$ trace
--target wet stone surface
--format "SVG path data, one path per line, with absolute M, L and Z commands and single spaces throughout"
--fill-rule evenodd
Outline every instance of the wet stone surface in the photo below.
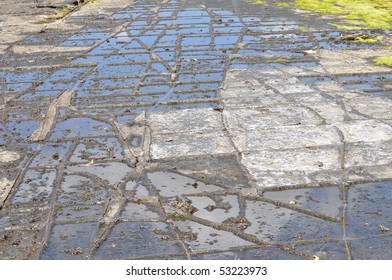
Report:
M 116 226 L 106 240 L 103 242 L 94 255 L 94 259 L 118 259 L 139 258 L 155 256 L 168 254 L 168 255 L 182 252 L 179 242 L 175 240 L 175 239 L 169 228 L 166 224 L 159 222 L 140 222 L 138 223 L 121 223 Z
M 17 22 L 18 12 L 7 8 L 0 19 L 5 29 L 0 44 L 0 259 L 334 259 L 389 259 L 392 227 L 391 196 L 392 107 L 391 90 L 392 75 L 390 68 L 372 65 L 372 58 L 392 54 L 386 46 L 391 36 L 384 30 L 355 30 L 349 34 L 384 36 L 384 41 L 371 44 L 362 44 L 341 39 L 348 34 L 329 25 L 340 21 L 301 14 L 288 7 L 278 7 L 270 0 L 264 5 L 255 5 L 247 1 L 157 1 L 102 0 L 85 6 L 59 21 L 21 27 Z

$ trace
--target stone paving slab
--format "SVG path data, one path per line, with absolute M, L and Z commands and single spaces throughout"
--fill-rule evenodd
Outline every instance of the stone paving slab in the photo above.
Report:
M 336 19 L 306 17 L 288 7 L 278 7 L 270 0 L 264 5 L 255 5 L 247 1 L 158 1 L 99 0 L 83 7 L 61 20 L 33 23 L 45 13 L 20 15 L 21 11 L 9 9 L 0 16 L 0 26 L 3 35 L 0 44 L 0 195 L 0 259 L 354 259 L 390 259 L 391 216 L 390 209 L 392 121 L 390 114 L 392 73 L 388 67 L 374 66 L 371 62 L 375 56 L 390 55 L 390 50 L 381 48 L 383 42 L 375 44 L 336 43 L 334 39 L 343 33 L 330 25 Z M 353 33 L 372 32 L 389 40 L 389 34 L 383 30 L 361 30 Z

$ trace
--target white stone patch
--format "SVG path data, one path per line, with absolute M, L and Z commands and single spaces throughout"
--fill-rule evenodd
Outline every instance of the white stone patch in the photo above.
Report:
M 1 147 L 0 148 L 0 162 L 5 163 L 11 162 L 20 159 L 20 155 L 16 152 L 12 151 L 8 151 Z
M 357 142 L 372 142 L 387 141 L 392 140 L 392 128 L 390 125 L 374 120 L 358 120 L 360 121 L 344 122 L 335 124 L 342 132 L 344 136 L 346 142 L 350 143 Z
M 152 130 L 154 134 L 173 133 L 182 133 L 186 131 L 197 131 L 216 130 L 220 130 L 223 128 L 220 113 L 211 109 L 187 109 L 181 110 L 167 112 L 157 113 L 152 113 L 148 118 L 148 123 Z

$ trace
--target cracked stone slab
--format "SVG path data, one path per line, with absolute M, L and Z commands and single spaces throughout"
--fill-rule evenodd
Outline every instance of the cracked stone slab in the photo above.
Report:
M 52 134 L 51 139 L 71 138 L 80 137 L 85 137 L 104 136 L 114 134 L 112 125 L 89 118 L 84 117 L 82 118 L 73 118 L 57 122 L 55 126 Z M 75 123 L 79 124 L 75 128 Z
M 340 183 L 341 177 L 341 172 L 340 168 L 341 162 L 341 155 L 339 149 L 334 147 L 325 147 L 327 148 L 297 149 L 290 150 L 262 151 L 242 154 L 242 163 L 249 172 L 255 181 L 258 188 L 273 187 L 307 185 L 334 184 Z
M 223 85 L 223 89 L 234 88 L 256 88 L 262 84 L 257 80 L 262 77 L 261 76 L 262 73 L 256 73 L 256 71 L 252 70 L 232 70 L 227 73 L 226 78 Z M 281 74 L 283 73 L 277 70 L 270 70 L 269 73 L 273 75 L 274 74 Z
M 298 207 L 306 209 L 320 213 L 328 216 L 335 217 L 341 217 L 343 212 L 343 202 L 341 198 L 342 193 L 339 187 L 327 187 L 325 188 L 308 188 L 289 190 L 276 191 L 272 192 L 268 192 L 263 193 L 263 197 L 273 200 L 294 205 Z
M 71 147 L 71 143 L 70 142 L 66 142 L 64 143 L 48 143 L 42 146 L 41 150 L 33 160 L 30 166 L 33 167 L 55 167 L 59 165 L 64 159 L 66 155 L 69 151 Z
M 41 141 L 45 139 L 55 123 L 56 119 L 56 116 L 58 112 L 58 108 L 59 106 L 63 106 L 67 107 L 71 105 L 70 104 L 72 97 L 75 93 L 73 90 L 66 90 L 55 100 L 51 103 L 46 114 L 45 113 L 45 118 L 41 121 L 40 126 L 33 133 L 30 137 L 31 142 L 32 141 Z
M 184 243 L 188 245 L 189 248 L 192 253 L 196 253 L 214 250 L 225 250 L 243 246 L 250 246 L 255 244 L 248 241 L 244 240 L 239 237 L 235 236 L 233 233 L 221 230 L 217 230 L 211 227 L 190 221 L 184 222 L 175 222 L 175 226 L 179 229 L 180 233 L 184 238 Z
M 187 198 L 195 209 L 195 213 L 193 213 L 193 216 L 203 219 L 207 220 L 213 223 L 229 223 L 231 219 L 236 219 L 240 214 L 240 209 L 238 197 L 233 195 L 219 197 L 219 201 L 218 203 L 212 199 L 206 196 L 187 196 Z
M 147 176 L 154 188 L 156 188 L 160 195 L 164 197 L 172 197 L 186 195 L 190 195 L 205 192 L 211 192 L 223 190 L 223 189 L 217 186 L 206 184 L 192 178 L 184 176 L 180 174 L 170 172 L 156 171 L 158 172 L 148 173 Z
M 84 176 L 78 175 L 65 175 L 62 179 L 59 188 L 59 192 L 56 201 L 61 204 L 68 205 L 91 205 L 95 204 L 102 205 L 108 202 L 108 198 L 109 196 L 107 188 L 101 186 L 97 182 L 90 178 Z
M 67 223 L 86 221 L 97 220 L 103 216 L 104 212 L 104 205 L 74 205 L 72 206 L 58 206 L 56 210 L 56 216 L 55 218 L 56 222 L 69 222 Z
M 5 236 L 9 242 L 2 242 L 0 253 L 0 260 L 24 260 L 31 259 L 36 257 L 36 253 L 39 248 L 37 243 L 42 237 L 42 232 L 38 229 L 32 229 L 30 230 L 0 230 L 0 236 Z
M 349 187 L 347 196 L 348 200 L 347 205 L 347 220 L 346 233 L 348 238 L 358 238 L 379 236 L 386 235 L 390 236 L 392 227 L 392 209 L 391 205 L 392 195 L 391 181 L 382 182 L 354 185 Z
M 115 226 L 106 239 L 102 243 L 94 254 L 93 259 L 123 259 L 147 257 L 162 255 L 183 253 L 179 243 L 175 238 L 168 225 L 161 222 L 124 222 Z
M 122 147 L 120 141 L 116 138 L 95 138 L 93 139 L 89 139 L 89 141 L 83 142 L 77 145 L 75 149 L 70 158 L 70 161 L 74 163 L 86 163 L 92 160 L 92 159 L 97 160 L 123 160 Z
M 343 260 L 348 259 L 345 243 L 342 241 L 336 241 L 331 243 L 327 242 L 316 243 L 302 244 L 295 244 L 295 251 L 297 252 L 304 253 L 312 256 L 316 256 L 321 259 L 330 260 Z
M 17 229 L 33 229 L 31 228 L 39 229 L 45 226 L 46 221 L 49 214 L 49 207 L 46 206 L 42 207 L 24 207 L 13 206 L 9 207 L 4 207 L 1 212 L 5 214 L 0 217 L 0 227 L 4 230 L 9 230 L 11 231 Z
M 246 172 L 243 167 L 239 162 L 237 154 L 222 154 L 218 155 L 206 156 L 201 157 L 175 158 L 169 160 L 165 160 L 164 164 L 169 168 L 200 181 L 203 182 L 219 186 L 225 186 L 229 188 L 242 188 L 248 186 L 248 180 Z
M 121 217 L 126 219 L 133 220 L 154 220 L 159 219 L 159 215 L 155 212 L 149 210 L 147 206 L 143 204 L 128 202 L 121 214 Z
M 131 173 L 133 169 L 125 163 L 119 162 L 101 162 L 103 163 L 98 162 L 88 166 L 86 165 L 70 166 L 66 168 L 66 171 L 78 173 L 76 172 L 83 172 L 91 174 L 103 180 L 112 185 L 119 184 L 123 182 L 127 175 Z
M 362 166 L 370 166 L 385 165 L 392 164 L 392 160 L 390 156 L 392 152 L 392 142 L 379 142 L 375 143 L 354 143 L 347 146 L 346 153 L 345 161 L 347 167 Z
M 340 239 L 343 234 L 343 230 L 341 224 L 339 223 L 327 221 L 313 217 L 282 207 L 275 207 L 275 205 L 263 202 L 255 201 L 247 201 L 247 206 L 245 212 L 246 218 L 250 221 L 251 225 L 244 231 L 246 233 L 254 235 L 263 241 L 275 243 L 280 242 L 286 242 L 300 240 L 308 240 L 328 237 L 329 238 Z
M 57 170 L 54 169 L 40 170 L 29 169 L 24 176 L 21 184 L 18 185 L 15 193 L 12 198 L 12 203 L 19 204 L 26 204 L 30 203 L 35 204 L 44 204 L 48 203 L 48 198 L 51 194 L 54 188 L 55 181 L 57 176 Z
M 291 254 L 281 249 L 279 249 L 275 246 L 266 246 L 264 247 L 252 248 L 244 250 L 244 255 L 243 259 L 248 260 L 278 260 L 276 259 L 283 260 L 304 260 L 308 259 L 304 257 L 303 256 Z
M 96 223 L 76 223 L 74 224 L 55 225 L 52 229 L 50 238 L 48 242 L 48 245 L 43 252 L 40 259 L 78 259 L 80 260 L 85 258 L 87 254 L 89 246 L 91 246 L 96 228 Z
M 18 80 L 7 81 L 4 110 L 9 119 L 4 120 L 5 143 L 13 141 L 32 149 L 17 153 L 30 155 L 37 148 L 34 159 L 24 161 L 30 164 L 22 174 L 14 193 L 22 190 L 38 196 L 21 205 L 11 195 L 0 224 L 28 228 L 42 223 L 44 237 L 30 238 L 29 231 L 20 232 L 6 242 L 5 253 L 13 257 L 25 246 L 23 258 L 40 258 L 27 252 L 29 244 L 38 247 L 36 255 L 43 251 L 42 258 L 114 258 L 153 258 L 158 259 L 200 256 L 230 258 L 292 258 L 305 254 L 328 258 L 345 257 L 341 222 L 328 224 L 327 217 L 315 218 L 312 211 L 337 218 L 341 213 L 339 189 L 329 184 L 341 185 L 343 180 L 378 180 L 392 176 L 388 133 L 380 135 L 377 131 L 385 131 L 390 112 L 387 99 L 379 98 L 373 103 L 370 94 L 345 89 L 346 83 L 335 83 L 341 77 L 332 77 L 313 55 L 301 58 L 303 47 L 312 45 L 305 41 L 309 31 L 286 33 L 300 26 L 290 11 L 280 23 L 281 15 L 257 5 L 263 14 L 243 15 L 242 7 L 257 7 L 245 2 L 239 3 L 239 13 L 227 10 L 227 4 L 187 7 L 185 2 L 169 1 L 136 4 L 129 0 L 102 0 L 87 6 L 61 21 L 46 25 L 40 34 L 32 34 L 15 46 L 15 50 L 38 52 L 12 54 L 12 47 L 5 58 L 3 73 L 17 73 L 16 69 L 45 69 L 43 77 L 26 82 L 26 75 L 18 75 Z M 367 67 L 380 52 L 357 53 L 348 51 L 334 56 L 332 51 L 323 58 L 324 62 L 359 71 L 362 63 Z M 44 120 L 51 102 L 86 71 L 91 71 L 72 95 L 52 106 L 54 117 L 48 120 L 38 143 L 27 143 L 27 138 Z M 241 239 L 244 227 L 236 228 L 236 235 L 216 228 L 232 228 L 227 223 L 239 217 L 250 223 L 249 232 L 266 241 L 291 243 L 280 246 L 264 246 Z M 185 221 L 175 220 L 163 223 L 172 202 L 178 199 L 194 206 L 197 211 Z M 269 53 L 283 49 L 288 56 L 299 56 L 281 64 L 311 66 L 268 68 Z M 8 170 L 23 168 L 20 159 L 0 164 L 0 179 L 13 180 Z M 330 124 L 336 123 L 352 141 L 365 137 L 365 142 L 341 144 L 339 136 Z M 10 17 L 4 24 L 20 33 L 29 20 Z M 230 66 L 250 67 L 254 64 L 263 68 L 227 72 Z M 247 198 L 273 199 L 268 205 L 247 202 Z M 23 210 L 46 208 L 44 213 L 31 215 Z M 327 244 L 310 239 L 325 237 L 337 239 Z M 242 55 L 259 53 L 268 43 L 267 55 Z M 376 242 L 363 241 L 367 247 L 377 247 Z M 349 240 L 354 249 L 362 240 Z M 53 176 L 42 176 L 38 172 L 53 172 Z M 23 239 L 18 247 L 11 244 L 18 239 Z M 140 122 L 133 118 L 142 111 Z M 325 41 L 329 48 L 336 48 L 331 42 Z M 149 152 L 157 162 L 149 162 Z M 51 57 L 54 51 L 67 51 Z M 296 206 L 283 205 L 293 200 Z M 383 119 L 383 123 L 365 118 Z M 240 50 L 241 56 L 229 54 Z M 362 118 L 367 121 L 347 121 Z M 381 242 L 388 249 L 389 242 Z
M 252 89 L 238 88 L 232 88 L 220 91 L 220 97 L 225 108 L 234 108 L 251 107 L 249 108 L 258 107 L 267 107 L 275 105 L 287 104 L 290 101 L 281 95 L 277 94 L 272 90 L 266 88 L 262 86 L 258 86 Z
M 349 241 L 353 259 L 362 260 L 390 260 L 392 257 L 391 250 L 385 250 L 385 248 L 390 248 L 392 245 L 392 236 L 381 236 L 364 238 L 351 240 Z

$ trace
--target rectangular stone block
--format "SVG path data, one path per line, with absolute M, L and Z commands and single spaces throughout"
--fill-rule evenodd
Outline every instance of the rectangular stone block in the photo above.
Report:
M 315 113 L 308 109 L 299 106 L 291 105 L 283 105 L 281 106 L 277 106 L 264 108 L 254 109 L 225 110 L 223 113 L 225 121 L 229 129 L 240 127 L 248 131 L 260 127 L 290 126 L 293 125 L 315 125 L 322 124 L 322 121 Z
M 334 81 L 330 81 L 326 82 L 321 82 L 313 83 L 312 86 L 319 91 L 325 92 L 344 91 L 346 90 L 342 85 Z
M 251 108 L 249 109 L 275 106 L 273 105 L 289 104 L 289 101 L 282 96 L 274 94 L 276 95 L 274 96 L 269 96 L 253 97 L 235 98 L 231 98 L 222 100 L 223 107 L 226 109 L 236 109 Z
M 392 99 L 384 97 L 367 96 L 363 96 L 363 97 L 352 99 L 346 102 L 348 105 L 352 107 L 359 112 L 368 116 L 374 118 L 382 120 L 386 119 L 387 120 L 392 120 Z
M 355 120 L 357 121 L 335 123 L 334 125 L 340 129 L 344 136 L 345 142 L 349 143 L 358 142 L 374 142 L 387 141 L 392 140 L 392 128 L 390 125 L 374 120 Z
M 157 134 L 172 133 L 181 133 L 185 131 L 198 131 L 215 130 L 219 130 L 223 129 L 221 114 L 217 111 L 210 109 L 187 109 L 183 110 L 179 110 L 167 112 L 157 113 L 153 113 L 149 115 L 148 119 L 148 123 L 152 131 Z
M 279 71 L 280 69 L 281 71 L 298 77 L 306 76 L 310 76 L 322 73 L 323 74 L 325 74 L 325 71 L 321 66 L 317 65 L 315 66 L 309 66 L 303 67 L 293 66 L 289 66 L 279 67 Z
M 326 102 L 314 103 L 307 103 L 302 104 L 305 105 L 316 112 L 324 119 L 326 124 L 331 124 L 337 122 L 343 122 L 346 118 L 346 112 L 340 105 L 333 101 L 324 101 Z
M 263 107 L 284 104 L 288 104 L 290 101 L 283 96 L 273 91 L 262 86 L 258 86 L 251 88 L 236 88 L 224 89 L 219 92 L 219 95 L 225 108 L 229 107 L 232 108 L 244 108 Z
M 153 132 L 150 153 L 151 160 L 166 160 L 181 157 L 204 156 L 208 156 L 216 154 L 227 154 L 234 153 L 235 151 L 231 144 L 229 139 L 225 133 L 221 131 L 214 132 L 206 132 L 166 134 L 154 134 Z
M 264 77 L 268 77 L 280 75 L 284 75 L 282 72 L 274 68 L 270 68 L 265 70 L 261 69 L 257 69 L 257 71 L 251 70 L 232 70 L 227 73 L 226 76 L 223 88 L 225 89 L 230 88 L 249 88 L 262 85 L 258 80 Z
M 321 148 L 274 151 L 261 151 L 242 155 L 242 163 L 248 171 L 250 175 L 255 181 L 258 188 L 307 185 L 317 186 L 323 184 L 335 184 L 341 182 L 341 157 L 339 149 L 336 147 Z
M 224 89 L 220 90 L 219 94 L 220 98 L 224 99 L 233 98 L 241 98 L 252 97 L 273 96 L 277 94 L 272 90 L 268 89 L 264 86 L 260 85 L 258 85 L 251 88 L 246 88 L 248 87 L 242 88 L 233 87 L 226 89 Z
M 361 182 L 370 182 L 386 180 L 392 180 L 392 165 L 383 165 L 381 166 L 366 166 L 347 168 L 346 177 L 348 182 L 352 183 Z
M 371 166 L 392 165 L 392 142 L 378 142 L 376 143 L 367 144 L 365 143 L 357 143 L 348 145 L 346 149 L 345 161 L 345 165 L 347 168 L 356 167 Z
M 260 150 L 295 149 L 299 148 L 323 146 L 342 144 L 337 130 L 330 126 L 325 125 L 319 126 L 297 125 L 299 126 L 281 126 L 272 128 L 256 127 L 252 130 L 244 130 L 240 128 L 233 128 L 230 130 L 233 141 L 239 151 L 242 152 Z
M 284 79 L 282 82 L 283 83 L 272 86 L 274 88 L 280 92 L 281 93 L 286 95 L 293 94 L 308 92 L 313 92 L 316 91 L 312 88 L 306 85 L 301 83 L 291 84 L 286 84 Z

